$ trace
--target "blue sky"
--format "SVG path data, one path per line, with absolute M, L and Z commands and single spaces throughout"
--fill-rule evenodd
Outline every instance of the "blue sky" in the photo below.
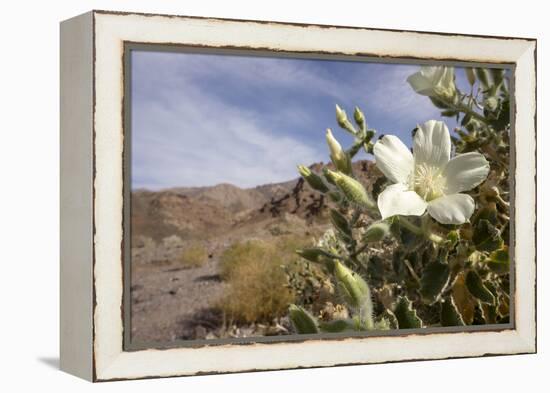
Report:
M 327 127 L 332 128 L 337 139 L 347 148 L 352 139 L 336 125 L 335 103 L 345 109 L 351 119 L 355 105 L 363 109 L 369 126 L 378 130 L 379 134 L 395 134 L 410 146 L 412 129 L 419 123 L 432 119 L 440 119 L 439 112 L 426 97 L 417 95 L 406 82 L 407 77 L 418 70 L 419 66 L 340 61 L 141 51 L 132 51 L 132 188 L 159 189 L 184 186 L 204 186 L 226 183 L 247 187 L 297 178 L 296 165 L 329 160 L 324 134 Z M 457 70 L 457 84 L 466 86 L 462 70 Z M 451 130 L 455 124 L 452 119 L 445 119 Z M 370 158 L 362 151 L 356 158 Z

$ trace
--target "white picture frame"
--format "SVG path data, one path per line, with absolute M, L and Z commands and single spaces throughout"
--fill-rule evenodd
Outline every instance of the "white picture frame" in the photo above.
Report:
M 61 369 L 90 381 L 99 381 L 328 366 L 527 353 L 536 351 L 536 39 L 491 37 L 377 29 L 277 23 L 177 16 L 92 11 L 61 23 L 61 349 Z M 438 60 L 513 65 L 515 96 L 514 129 L 521 129 L 521 138 L 515 138 L 514 249 L 514 318 L 510 327 L 499 330 L 438 331 L 423 334 L 402 332 L 398 335 L 331 339 L 313 338 L 292 342 L 209 345 L 177 348 L 124 350 L 124 216 L 124 63 L 125 43 L 135 43 L 297 53 L 302 55 L 331 54 L 343 56 L 365 56 L 391 60 L 401 59 Z

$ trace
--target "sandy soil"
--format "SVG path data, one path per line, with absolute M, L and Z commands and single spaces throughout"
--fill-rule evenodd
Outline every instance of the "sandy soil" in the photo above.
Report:
M 216 329 L 222 322 L 221 317 L 211 310 L 212 305 L 222 296 L 227 285 L 221 281 L 218 272 L 218 258 L 209 258 L 205 265 L 197 268 L 185 268 L 169 262 L 161 262 L 136 265 L 132 272 L 132 341 L 144 342 L 172 341 L 177 339 L 206 338 L 207 333 L 206 328 Z

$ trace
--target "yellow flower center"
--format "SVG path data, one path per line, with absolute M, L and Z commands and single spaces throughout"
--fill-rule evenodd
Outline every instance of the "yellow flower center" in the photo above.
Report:
M 445 187 L 445 180 L 439 168 L 433 167 L 426 164 L 417 164 L 415 169 L 411 183 L 411 188 L 425 200 L 430 201 L 444 195 Z

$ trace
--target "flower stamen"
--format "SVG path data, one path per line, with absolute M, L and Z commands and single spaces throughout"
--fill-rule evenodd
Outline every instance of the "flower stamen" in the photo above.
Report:
M 424 163 L 415 165 L 415 169 L 411 181 L 411 188 L 425 200 L 430 201 L 444 195 L 445 187 L 445 178 L 442 176 L 440 168 L 434 167 Z

